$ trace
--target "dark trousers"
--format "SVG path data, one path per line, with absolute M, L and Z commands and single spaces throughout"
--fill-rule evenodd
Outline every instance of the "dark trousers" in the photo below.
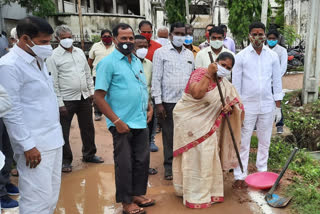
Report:
M 3 168 L 1 169 L 0 178 L 0 197 L 6 195 L 7 195 L 7 191 L 5 187 L 7 185 L 6 184 L 10 183 L 10 176 L 11 168 L 13 161 L 13 153 L 10 142 L 8 134 L 6 130 L 6 128 L 1 118 L 0 119 L 0 149 L 3 154 L 4 154 L 5 158 L 5 164 Z
M 154 101 L 152 101 L 153 103 L 153 116 L 151 120 L 148 124 L 149 134 L 149 143 L 152 144 L 150 143 L 155 143 L 156 128 L 157 124 L 157 120 L 156 109 Z
M 63 135 L 65 143 L 63 147 L 63 164 L 71 164 L 73 159 L 72 151 L 70 145 L 69 141 L 70 129 L 71 124 L 74 114 L 77 115 L 80 131 L 82 142 L 82 148 L 83 158 L 86 159 L 92 158 L 96 152 L 95 137 L 95 133 L 93 121 L 92 116 L 92 107 L 91 102 L 87 99 L 80 99 L 82 100 L 70 101 L 64 101 L 65 107 L 67 108 L 68 114 L 67 116 L 60 116 L 60 122 L 62 126 L 63 131 Z
M 172 174 L 172 170 L 173 150 L 173 134 L 174 132 L 173 115 L 172 113 L 176 103 L 163 103 L 163 105 L 166 111 L 166 118 L 164 119 L 158 118 L 162 128 L 163 149 L 164 151 L 164 160 L 165 176 L 173 175 Z
M 148 173 L 150 157 L 149 149 L 148 136 L 148 128 L 142 129 L 131 129 L 130 133 L 122 134 L 118 133 L 115 127 L 110 127 L 110 131 L 113 137 L 114 155 L 115 171 L 116 193 L 116 203 L 131 203 L 133 196 L 145 195 L 147 189 Z
M 93 102 L 94 110 L 95 115 L 100 115 L 101 117 L 102 113 L 99 109 L 95 102 Z M 96 77 L 93 77 L 94 84 L 95 86 L 96 78 Z

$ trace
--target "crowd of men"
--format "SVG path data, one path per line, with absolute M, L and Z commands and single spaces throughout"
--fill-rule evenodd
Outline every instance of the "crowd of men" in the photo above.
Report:
M 277 44 L 279 33 L 274 30 L 266 33 L 264 24 L 257 22 L 250 25 L 249 38 L 251 44 L 236 54 L 235 42 L 227 34 L 227 25 L 216 26 L 209 24 L 205 30 L 205 41 L 197 47 L 193 43 L 193 26 L 176 22 L 168 28 L 162 27 L 157 30 L 157 39 L 153 40 L 153 25 L 148 21 L 140 21 L 137 35 L 129 24 L 120 23 L 111 30 L 107 29 L 101 31 L 101 41 L 93 45 L 87 59 L 83 51 L 73 45 L 73 33 L 67 25 L 59 26 L 54 30 L 46 20 L 32 16 L 19 21 L 10 38 L 14 46 L 10 49 L 2 34 L 0 40 L 0 148 L 6 157 L 6 162 L 0 176 L 0 187 L 1 207 L 6 208 L 19 207 L 21 214 L 37 213 L 42 214 L 53 213 L 59 197 L 61 178 L 61 172 L 71 172 L 73 158 L 69 138 L 72 119 L 76 113 L 80 130 L 83 158 L 83 162 L 103 163 L 103 158 L 96 156 L 94 120 L 99 121 L 105 115 L 108 129 L 113 135 L 116 191 L 116 201 L 123 204 L 124 213 L 145 213 L 143 207 L 155 205 L 155 201 L 145 196 L 147 188 L 148 175 L 157 174 L 156 170 L 150 167 L 150 151 L 155 153 L 159 149 L 155 142 L 156 129 L 159 124 L 162 129 L 165 180 L 172 180 L 173 138 L 174 132 L 173 109 L 181 97 L 191 74 L 195 68 L 207 68 L 211 63 L 210 52 L 214 61 L 222 52 L 228 52 L 235 56 L 235 65 L 231 76 L 227 77 L 237 89 L 245 108 L 245 117 L 242 130 L 240 154 L 244 169 L 243 174 L 238 167 L 234 171 L 236 189 L 246 186 L 243 181 L 247 175 L 247 170 L 251 135 L 256 125 L 259 144 L 256 164 L 258 171 L 266 171 L 273 121 L 282 122 L 276 126 L 283 127 L 281 112 L 282 89 L 281 78 L 286 69 L 287 58 L 285 49 Z M 19 176 L 19 189 L 11 183 L 9 177 L 14 156 Z M 59 44 L 53 51 L 50 42 L 54 37 Z M 7 195 L 20 194 L 19 203 Z

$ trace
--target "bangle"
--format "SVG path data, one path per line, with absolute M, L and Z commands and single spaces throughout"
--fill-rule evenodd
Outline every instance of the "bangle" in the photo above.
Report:
M 120 121 L 120 118 L 119 118 L 112 123 L 115 124 Z

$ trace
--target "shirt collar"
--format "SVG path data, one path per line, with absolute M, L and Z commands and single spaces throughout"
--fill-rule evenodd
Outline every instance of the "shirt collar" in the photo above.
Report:
M 250 51 L 251 52 L 255 51 L 255 50 L 250 42 L 250 45 L 248 47 Z M 265 50 L 269 48 L 265 45 L 264 44 L 262 50 Z
M 169 45 L 168 43 L 168 47 L 171 49 L 169 50 L 176 50 L 173 46 L 171 41 Z M 185 50 L 187 49 L 183 46 L 185 45 L 182 45 L 182 49 L 181 52 Z
M 121 60 L 122 59 L 126 57 L 126 56 L 121 53 L 116 47 L 114 50 L 114 54 L 116 58 Z M 137 60 L 138 59 L 135 55 L 131 53 L 131 56 L 132 60 Z
M 62 55 L 67 52 L 69 51 L 66 50 L 59 44 L 57 48 L 56 48 L 58 53 Z M 72 52 L 76 52 L 76 49 L 73 45 Z
M 16 45 L 11 49 L 16 53 L 23 59 L 28 63 L 31 64 L 32 62 L 36 60 L 36 58 L 28 53 L 22 49 L 17 45 Z

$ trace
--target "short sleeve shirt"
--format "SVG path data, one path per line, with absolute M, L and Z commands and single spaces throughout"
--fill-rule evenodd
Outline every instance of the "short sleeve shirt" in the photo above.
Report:
M 146 54 L 146 59 L 150 60 L 152 62 L 153 60 L 153 56 L 156 49 L 157 51 L 157 49 L 162 47 L 162 45 L 157 42 L 153 40 L 150 40 L 150 42 L 147 55 Z
M 132 59 L 130 64 L 128 58 L 116 49 L 112 53 L 100 61 L 97 66 L 97 72 L 95 90 L 102 90 L 107 92 L 105 99 L 115 114 L 132 129 L 143 129 L 147 127 L 147 115 L 148 99 L 147 84 L 141 61 L 135 56 L 131 54 Z M 115 125 L 107 118 L 107 124 L 108 128 Z
M 105 57 L 114 51 L 114 44 L 113 44 L 108 48 L 106 48 L 102 41 L 95 43 L 92 47 L 89 52 L 89 58 L 92 59 L 93 59 L 93 63 L 92 76 L 96 77 L 96 67 L 99 62 Z

